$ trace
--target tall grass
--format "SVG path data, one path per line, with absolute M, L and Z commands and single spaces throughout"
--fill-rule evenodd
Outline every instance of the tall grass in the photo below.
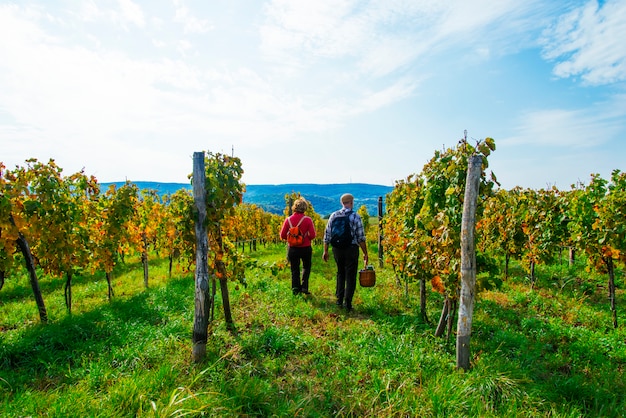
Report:
M 65 311 L 62 279 L 41 278 L 50 318 L 48 326 L 39 324 L 26 276 L 10 277 L 0 293 L 0 416 L 172 417 L 177 416 L 292 416 L 315 417 L 341 416 L 426 417 L 575 417 L 586 416 L 621 417 L 626 407 L 624 368 L 626 361 L 626 331 L 612 329 L 601 278 L 578 278 L 581 270 L 554 266 L 543 270 L 533 290 L 519 270 L 501 289 L 482 292 L 476 302 L 472 340 L 472 369 L 466 373 L 455 370 L 455 341 L 433 337 L 434 326 L 420 320 L 417 287 L 407 299 L 389 270 L 378 268 L 375 288 L 357 288 L 353 312 L 347 313 L 334 304 L 334 264 L 323 263 L 316 247 L 309 296 L 292 296 L 288 268 L 282 268 L 276 276 L 261 263 L 246 272 L 247 286 L 230 287 L 235 331 L 226 329 L 218 303 L 216 319 L 211 325 L 206 360 L 200 364 L 191 362 L 191 336 L 194 306 L 194 274 L 178 269 L 173 279 L 167 280 L 167 263 L 152 262 L 150 289 L 144 289 L 140 264 L 133 260 L 114 277 L 116 296 L 110 303 L 106 296 L 106 282 L 101 275 L 76 277 L 74 288 L 74 309 L 71 316 Z M 283 246 L 262 248 L 251 256 L 268 264 L 283 261 L 285 253 Z M 429 296 L 429 316 L 436 319 L 441 309 L 441 296 L 432 292 Z

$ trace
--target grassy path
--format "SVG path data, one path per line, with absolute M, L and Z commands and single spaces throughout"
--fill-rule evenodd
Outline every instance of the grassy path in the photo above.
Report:
M 540 417 L 619 416 L 626 410 L 624 369 L 626 365 L 626 331 L 610 329 L 606 303 L 600 293 L 586 296 L 545 286 L 530 293 L 522 278 L 505 283 L 501 290 L 482 293 L 477 303 L 472 348 L 472 371 L 463 374 L 455 370 L 454 341 L 433 338 L 433 326 L 418 319 L 416 285 L 411 286 L 412 296 L 407 300 L 388 270 L 378 269 L 375 288 L 357 288 L 353 313 L 347 314 L 334 305 L 334 263 L 323 263 L 316 247 L 309 296 L 291 294 L 288 268 L 280 268 L 275 276 L 268 265 L 284 262 L 284 247 L 278 246 L 253 254 L 262 267 L 247 270 L 247 286 L 231 284 L 231 296 L 236 332 L 227 332 L 218 302 L 206 361 L 199 365 L 191 362 L 191 333 L 193 314 L 193 273 L 178 271 L 173 279 L 167 281 L 165 261 L 151 263 L 151 288 L 144 291 L 141 268 L 134 263 L 115 277 L 116 300 L 107 302 L 104 277 L 77 277 L 74 290 L 75 310 L 71 316 L 64 311 L 62 280 L 46 278 L 41 283 L 52 323 L 40 326 L 26 278 L 9 280 L 0 293 L 0 416 L 118 416 L 289 416 L 322 417 L 338 416 L 435 417 L 477 416 L 486 417 Z M 433 292 L 429 296 L 429 315 L 436 320 L 442 299 Z

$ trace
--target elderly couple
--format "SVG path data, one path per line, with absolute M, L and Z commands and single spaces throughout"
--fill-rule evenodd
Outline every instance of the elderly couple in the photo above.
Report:
M 342 208 L 332 213 L 329 218 L 324 234 L 324 246 L 322 258 L 326 262 L 329 257 L 329 244 L 332 248 L 333 256 L 337 267 L 335 295 L 337 306 L 344 306 L 347 312 L 352 311 L 352 301 L 356 286 L 359 258 L 359 246 L 364 254 L 364 263 L 368 265 L 368 254 L 365 233 L 361 217 L 353 210 L 354 200 L 352 194 L 345 194 L 340 197 Z M 312 219 L 305 215 L 308 205 L 305 199 L 299 197 L 294 203 L 292 207 L 293 214 L 284 221 L 280 233 L 281 239 L 286 240 L 290 227 L 298 225 L 304 237 L 301 244 L 294 246 L 290 245 L 288 251 L 288 260 L 291 267 L 292 289 L 294 295 L 301 293 L 309 295 L 309 279 L 312 261 L 312 251 L 311 242 L 316 236 Z M 302 276 L 300 270 L 300 262 L 302 262 Z

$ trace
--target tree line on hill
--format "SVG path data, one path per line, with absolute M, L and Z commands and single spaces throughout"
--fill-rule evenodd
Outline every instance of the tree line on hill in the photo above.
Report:
M 315 207 L 317 213 L 326 218 L 334 211 L 338 209 L 340 196 L 344 193 L 349 192 L 355 196 L 355 207 L 366 206 L 369 215 L 377 215 L 379 197 L 384 197 L 393 190 L 392 186 L 356 183 L 320 184 L 304 183 L 300 184 L 294 183 L 292 184 L 266 185 L 245 185 L 243 196 L 243 202 L 255 205 L 270 213 L 282 215 L 285 208 L 285 196 L 294 193 L 299 193 Z M 172 194 L 181 189 L 191 190 L 191 185 L 184 183 L 165 183 L 145 181 L 132 182 L 141 190 L 154 190 L 160 195 Z M 126 182 L 101 183 L 104 189 L 113 184 L 117 187 L 122 187 Z

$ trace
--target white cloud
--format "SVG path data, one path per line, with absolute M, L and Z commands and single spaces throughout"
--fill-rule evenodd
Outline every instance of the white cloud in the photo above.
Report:
M 592 148 L 600 146 L 604 143 L 614 140 L 620 135 L 624 133 L 623 121 L 626 116 L 626 109 L 624 99 L 617 97 L 608 103 L 599 104 L 592 108 L 572 110 L 558 109 L 550 109 L 528 112 L 520 116 L 520 123 L 515 129 L 519 134 L 502 139 L 502 145 L 509 146 L 518 145 L 541 148 L 557 147 L 570 148 Z
M 85 0 L 80 3 L 78 7 L 78 11 L 70 14 L 74 14 L 78 16 L 81 21 L 88 22 L 93 22 L 99 20 L 104 14 L 98 6 L 93 0 Z
M 602 85 L 626 80 L 626 43 L 623 38 L 626 33 L 626 2 L 619 0 L 608 0 L 600 6 L 596 1 L 592 1 L 564 16 L 559 20 L 558 24 L 546 31 L 544 40 L 545 46 L 544 55 L 547 59 L 555 61 L 554 74 L 560 77 L 568 77 L 579 76 L 587 83 L 591 85 Z
M 89 23 L 104 22 L 108 22 L 120 27 L 126 29 L 128 24 L 141 28 L 145 28 L 146 22 L 144 14 L 140 6 L 131 0 L 116 0 L 116 4 L 110 4 L 106 5 L 102 2 L 96 2 L 93 0 L 83 0 L 77 6 L 77 12 L 69 11 L 68 14 L 77 16 L 81 21 Z
M 469 50 L 480 52 L 472 55 L 474 61 L 502 55 L 534 44 L 534 40 L 525 34 L 544 26 L 557 7 L 553 4 L 535 0 L 523 2 L 512 0 L 495 2 L 488 0 L 442 2 L 438 1 L 382 0 L 365 2 L 353 0 L 320 0 L 312 2 L 296 2 L 285 0 L 273 0 L 265 9 L 267 20 L 260 26 L 261 48 L 267 59 L 289 67 L 291 77 L 318 66 L 332 67 L 341 65 L 360 77 L 376 79 L 391 76 L 402 76 L 424 70 L 433 57 L 459 50 L 459 64 Z
M 323 58 L 336 58 L 354 54 L 354 50 L 361 47 L 364 27 L 350 15 L 355 2 L 352 0 L 332 2 L 328 1 L 294 2 L 286 0 L 275 0 L 265 7 L 266 21 L 260 26 L 261 42 L 261 49 L 267 57 L 278 62 L 289 61 L 296 67 L 310 65 Z
M 183 0 L 173 0 L 176 8 L 174 21 L 183 25 L 185 35 L 186 34 L 200 34 L 205 33 L 213 29 L 215 27 L 206 19 L 200 19 L 194 16 L 190 11 L 188 7 L 184 4 Z
M 130 22 L 141 28 L 145 27 L 145 20 L 144 15 L 140 6 L 135 3 L 131 0 L 118 0 L 118 3 L 121 10 L 120 14 L 123 20 Z
M 368 113 L 395 103 L 400 100 L 410 97 L 418 87 L 419 83 L 415 80 L 407 78 L 402 78 L 385 88 L 369 93 L 366 91 L 356 104 L 355 113 Z

